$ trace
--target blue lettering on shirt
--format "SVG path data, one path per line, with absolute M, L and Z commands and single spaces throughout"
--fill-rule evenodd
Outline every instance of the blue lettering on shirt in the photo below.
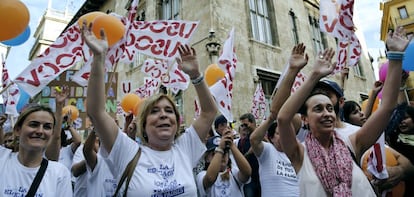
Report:
M 173 190 L 160 192 L 159 192 L 152 194 L 151 197 L 174 197 L 182 194 L 186 191 L 184 191 L 184 187 L 180 187 Z

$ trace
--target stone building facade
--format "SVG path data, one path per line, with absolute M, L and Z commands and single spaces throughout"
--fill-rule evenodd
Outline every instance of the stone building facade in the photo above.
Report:
M 305 75 L 310 69 L 318 51 L 329 47 L 336 48 L 336 39 L 319 31 L 319 0 L 290 0 L 286 1 L 266 0 L 166 0 L 140 0 L 137 19 L 142 20 L 175 19 L 180 20 L 201 21 L 191 41 L 198 54 L 199 61 L 203 70 L 215 60 L 207 50 L 205 45 L 217 42 L 222 44 L 233 27 L 235 28 L 235 47 L 238 60 L 233 92 L 232 111 L 236 121 L 242 113 L 250 112 L 254 92 L 258 83 L 262 84 L 267 99 L 269 99 L 275 86 L 287 63 L 291 50 L 295 44 L 303 42 L 306 46 L 306 51 L 309 55 L 310 59 L 304 70 Z M 366 97 L 368 92 L 375 80 L 371 63 L 367 55 L 362 55 L 358 66 L 350 69 L 349 77 L 345 84 L 345 91 L 346 99 L 358 101 Z M 124 93 L 143 85 L 143 75 L 140 71 L 142 62 L 146 56 L 139 56 L 134 64 L 128 65 L 120 64 L 117 68 L 119 78 L 118 95 L 120 101 Z M 75 16 L 71 23 L 75 22 L 80 16 L 88 12 L 98 10 L 106 12 L 115 12 L 122 15 L 126 15 L 126 8 L 130 2 L 129 0 L 88 0 Z M 188 125 L 194 117 L 194 88 L 190 85 L 189 89 L 177 95 L 177 103 L 184 117 L 184 122 Z M 333 80 L 339 81 L 339 75 L 329 77 Z M 210 36 L 214 33 L 215 37 Z

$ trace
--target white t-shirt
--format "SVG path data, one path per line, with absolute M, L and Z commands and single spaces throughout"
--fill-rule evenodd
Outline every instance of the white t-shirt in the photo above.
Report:
M 64 164 L 62 165 L 66 166 L 69 171 L 71 170 L 72 163 L 74 155 L 74 153 L 72 151 L 71 145 L 67 145 L 67 146 L 61 148 L 60 150 L 59 157 L 59 161 L 57 162 Z
M 25 167 L 19 162 L 17 157 L 18 153 L 13 153 L 8 148 L 0 147 L 0 195 L 6 197 L 25 196 L 29 189 L 40 167 L 32 168 Z M 49 161 L 46 171 L 39 186 L 35 196 L 49 196 L 72 197 L 72 190 L 70 173 L 65 166 L 57 162 Z
M 242 192 L 242 186 L 244 185 L 238 178 L 237 174 L 239 173 L 238 169 L 236 169 L 232 168 L 231 173 L 229 180 L 224 180 L 220 177 L 224 172 L 219 173 L 215 182 L 211 187 L 206 190 L 204 188 L 203 183 L 203 179 L 206 174 L 206 171 L 201 171 L 197 176 L 197 186 L 201 197 L 239 197 L 244 196 Z
M 185 196 L 192 197 L 197 196 L 197 189 L 192 170 L 197 164 L 206 149 L 205 145 L 203 144 L 194 128 L 191 126 L 179 137 L 168 151 L 159 151 L 153 150 L 146 146 L 140 145 L 129 138 L 126 134 L 119 130 L 116 140 L 109 155 L 105 148 L 101 147 L 100 151 L 103 156 L 109 158 L 106 161 L 110 169 L 118 181 L 127 165 L 132 159 L 137 152 L 139 148 L 143 149 L 129 185 L 128 196 Z
M 262 197 L 273 197 L 276 193 L 278 197 L 279 196 L 299 196 L 299 182 L 294 169 L 290 161 L 285 153 L 279 151 L 270 143 L 262 142 L 264 146 L 263 150 L 261 154 L 258 158 L 259 166 L 259 173 L 260 181 L 261 185 Z
M 87 191 L 87 196 L 102 197 L 112 197 L 117 187 L 117 180 L 115 180 L 108 166 L 104 160 L 98 152 L 97 157 L 97 162 L 95 167 L 93 171 L 91 169 L 89 165 L 87 165 L 87 186 L 88 190 Z
M 74 187 L 74 196 L 79 197 L 86 197 L 87 195 L 87 172 L 86 172 L 76 177 L 75 176 Z M 85 160 L 83 152 L 83 144 L 77 148 L 77 149 L 74 155 L 73 160 L 72 167 L 75 163 L 76 164 Z

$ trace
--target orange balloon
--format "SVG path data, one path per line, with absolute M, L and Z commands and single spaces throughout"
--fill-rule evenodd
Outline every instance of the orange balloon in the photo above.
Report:
M 0 32 L 0 41 L 9 40 L 18 36 L 25 31 L 29 23 L 30 16 L 29 11 L 25 4 L 18 0 L 2 0 L 0 4 L 0 26 L 2 29 Z
M 404 181 L 400 181 L 397 185 L 393 187 L 391 191 L 387 193 L 391 193 L 393 197 L 400 197 L 404 196 L 405 188 L 405 183 Z M 391 151 L 389 147 L 385 147 L 385 154 L 386 162 L 386 166 L 394 166 L 398 165 L 398 161 L 397 160 Z M 371 174 L 368 173 L 367 169 L 368 163 L 368 159 L 371 152 L 370 149 L 368 152 L 364 154 L 362 164 L 361 166 L 364 172 L 367 176 L 370 181 L 373 178 Z
M 377 96 L 376 98 L 373 105 L 372 112 L 372 113 L 376 111 L 378 109 L 379 105 L 379 99 Z
M 208 66 L 205 71 L 205 79 L 208 86 L 210 86 L 214 85 L 214 84 L 225 76 L 225 72 L 216 64 L 212 64 Z
M 139 100 L 136 104 L 133 111 L 134 116 L 137 116 L 140 110 L 141 105 L 144 103 L 145 99 L 139 99 Z
M 129 94 L 125 94 L 125 95 L 122 99 L 120 104 L 123 110 L 128 113 L 134 112 L 136 106 L 139 101 L 141 100 L 139 96 L 135 94 L 131 93 L 127 93 Z
M 62 115 L 64 116 L 69 114 L 69 112 L 71 113 L 71 117 L 70 117 L 72 121 L 76 120 L 79 115 L 79 111 L 75 106 L 71 105 L 69 105 L 65 106 L 62 110 Z
M 86 23 L 88 27 L 89 25 L 89 24 L 93 22 L 98 16 L 106 15 L 106 13 L 98 11 L 93 11 L 95 12 L 90 12 L 81 16 L 78 20 L 78 23 L 79 27 L 82 27 L 84 19 L 85 21 L 86 19 Z
M 379 98 L 377 97 L 374 102 L 372 109 L 372 112 L 371 113 L 375 112 L 378 108 L 379 106 Z M 368 100 L 368 99 L 364 100 L 361 104 L 361 108 L 364 112 L 367 106 Z
M 103 29 L 108 42 L 108 45 L 111 46 L 113 45 L 120 40 L 121 40 L 125 33 L 125 27 L 121 20 L 116 17 L 111 15 L 105 14 L 106 15 L 97 16 L 93 22 L 92 30 L 96 37 L 100 39 L 102 39 L 100 34 L 100 30 Z

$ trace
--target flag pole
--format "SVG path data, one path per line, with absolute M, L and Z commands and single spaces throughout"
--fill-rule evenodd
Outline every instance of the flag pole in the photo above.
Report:
M 12 80 L 11 83 L 10 83 L 0 91 L 0 94 L 3 94 L 10 86 L 14 84 L 14 83 Z

